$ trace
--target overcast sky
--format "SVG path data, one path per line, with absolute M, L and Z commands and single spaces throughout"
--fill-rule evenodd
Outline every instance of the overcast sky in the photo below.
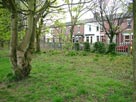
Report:
M 81 17 L 80 20 L 92 18 L 93 16 L 91 12 L 92 11 L 88 12 Z M 115 0 L 105 0 L 105 2 L 107 5 L 109 7 L 113 5 L 113 3 Z M 70 21 L 70 17 L 69 13 L 70 12 L 66 13 L 66 21 Z M 122 1 L 126 2 L 130 2 L 132 0 L 123 0 Z M 117 3 L 117 5 L 122 6 L 118 4 L 122 3 L 120 2 L 121 0 L 117 0 L 117 1 L 121 3 Z M 121 10 L 117 12 L 122 12 L 122 10 Z M 63 0 L 59 0 L 61 1 Z M 61 3 L 63 3 L 62 1 Z M 76 1 L 77 1 L 78 0 L 76 0 Z
M 62 21 L 65 22 L 70 22 L 70 17 L 67 6 L 64 7 L 67 12 L 64 16 L 64 14 L 61 15 L 59 14 L 51 17 L 54 18 L 62 18 Z M 90 12 L 92 11 L 88 12 L 81 17 L 80 20 L 89 19 L 93 17 L 92 13 Z M 112 5 L 112 1 L 116 1 L 114 0 L 105 0 L 105 1 L 108 6 Z M 63 0 L 58 0 L 59 5 L 64 4 Z M 123 0 L 126 2 L 130 1 L 132 0 Z M 76 2 L 78 1 L 76 0 L 75 0 Z M 119 1 L 120 1 L 121 0 L 119 0 Z M 67 9 L 66 10 L 66 8 L 67 8 Z

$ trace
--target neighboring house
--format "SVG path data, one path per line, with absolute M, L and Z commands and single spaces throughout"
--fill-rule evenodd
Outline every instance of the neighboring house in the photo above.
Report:
M 73 42 L 90 42 L 88 43 L 92 44 L 96 42 L 100 42 L 98 41 L 106 43 L 110 42 L 109 41 L 109 40 L 107 36 L 104 31 L 104 30 L 97 21 L 93 18 L 92 19 L 88 19 L 80 21 L 81 22 L 76 25 L 75 24 L 73 35 Z M 131 17 L 126 17 L 128 18 L 124 18 L 123 22 L 120 27 L 122 31 L 114 37 L 113 42 L 117 43 L 118 44 L 123 43 L 132 42 L 133 38 L 133 21 Z M 56 27 L 52 26 L 50 30 L 50 33 L 45 35 L 46 42 L 62 42 L 63 44 L 62 37 L 63 36 L 67 37 L 66 38 L 66 41 L 70 41 L 70 35 L 71 23 L 69 22 L 67 22 L 65 26 L 66 27 L 60 28 L 62 27 Z M 107 27 L 108 29 L 108 26 Z
M 87 19 L 89 20 L 85 20 L 84 27 L 84 42 L 88 42 L 92 44 L 96 42 L 103 41 L 101 38 L 103 35 L 104 37 L 104 34 L 100 34 L 100 26 L 98 22 L 97 22 L 93 19 Z
M 114 18 L 113 16 L 113 21 L 109 21 L 113 23 L 108 23 L 108 21 L 104 21 L 104 25 L 105 29 L 104 28 L 102 30 L 102 26 L 100 26 L 100 30 L 101 40 L 103 42 L 109 43 L 109 39 L 107 35 L 106 34 L 106 32 L 108 33 L 110 32 L 108 31 L 112 28 L 110 26 L 113 26 L 112 29 L 116 29 L 112 31 L 116 32 L 115 33 L 115 35 L 113 39 L 113 42 L 118 44 L 122 43 L 126 43 L 132 41 L 133 37 L 133 32 L 132 34 L 133 30 L 132 32 L 133 28 L 133 21 L 132 14 L 131 13 L 124 15 L 123 18 L 120 18 L 121 16 L 116 15 L 115 17 L 119 17 L 118 18 Z M 105 31 L 107 32 L 104 31 L 107 30 Z
M 124 30 L 121 34 L 117 35 L 116 39 L 117 38 L 116 42 L 119 44 L 121 43 L 125 43 L 132 42 L 133 38 L 133 19 L 131 18 L 128 18 L 124 19 L 124 21 L 121 26 L 121 28 L 124 28 Z
M 73 42 L 83 42 L 84 40 L 84 24 L 77 24 L 79 25 L 75 25 L 73 35 Z

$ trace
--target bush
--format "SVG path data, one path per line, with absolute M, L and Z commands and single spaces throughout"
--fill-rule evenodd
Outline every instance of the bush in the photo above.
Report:
M 68 42 L 64 44 L 63 47 L 64 50 L 72 50 L 73 48 L 73 43 L 72 42 Z
M 80 47 L 78 42 L 76 43 L 74 43 L 74 47 L 76 51 L 79 51 Z
M 106 49 L 105 44 L 102 42 L 95 42 L 94 47 L 94 52 L 103 53 L 105 53 Z
M 115 54 L 116 53 L 115 48 L 116 50 L 116 44 L 114 43 L 110 43 L 108 49 L 107 53 L 110 53 Z
M 84 45 L 84 51 L 90 51 L 90 46 L 89 42 L 85 42 Z
M 78 52 L 73 50 L 69 51 L 66 52 L 66 56 L 74 56 L 78 55 Z

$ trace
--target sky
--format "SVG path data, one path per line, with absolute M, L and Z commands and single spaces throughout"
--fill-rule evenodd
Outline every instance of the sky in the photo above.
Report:
M 86 13 L 79 19 L 81 20 L 93 18 L 93 15 L 91 11 L 90 11 Z M 105 2 L 108 6 L 112 5 L 112 1 L 116 1 L 114 0 L 105 0 Z M 66 21 L 69 22 L 70 21 L 70 17 L 69 12 L 65 14 L 67 15 L 64 17 L 66 17 Z M 62 1 L 63 0 L 59 0 L 61 1 Z M 74 0 L 76 1 L 78 0 Z M 119 0 L 119 1 L 120 1 L 121 0 Z M 62 3 L 63 2 L 61 2 L 61 3 Z
M 62 18 L 62 21 L 65 22 L 70 22 L 70 16 L 68 10 L 67 6 L 66 6 L 63 8 L 67 8 L 66 11 L 67 9 L 67 13 L 65 15 L 63 14 L 59 15 L 61 14 L 59 14 L 55 16 L 52 17 L 55 18 Z M 92 11 L 88 12 L 81 17 L 80 20 L 88 19 L 93 18 L 93 16 L 91 12 Z M 105 1 L 108 6 L 112 5 L 112 1 L 116 1 L 114 0 L 105 0 Z M 64 3 L 64 0 L 58 0 L 58 4 L 60 5 Z M 125 0 L 125 2 L 132 1 L 130 0 Z M 78 1 L 76 0 L 75 0 L 76 2 Z M 119 1 L 121 0 L 117 0 Z

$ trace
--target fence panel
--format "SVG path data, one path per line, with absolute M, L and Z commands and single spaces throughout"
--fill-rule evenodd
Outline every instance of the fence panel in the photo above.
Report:
M 131 54 L 132 52 L 132 44 L 128 43 L 119 43 L 121 44 L 117 44 L 116 49 L 117 54 L 118 53 L 122 53 Z

